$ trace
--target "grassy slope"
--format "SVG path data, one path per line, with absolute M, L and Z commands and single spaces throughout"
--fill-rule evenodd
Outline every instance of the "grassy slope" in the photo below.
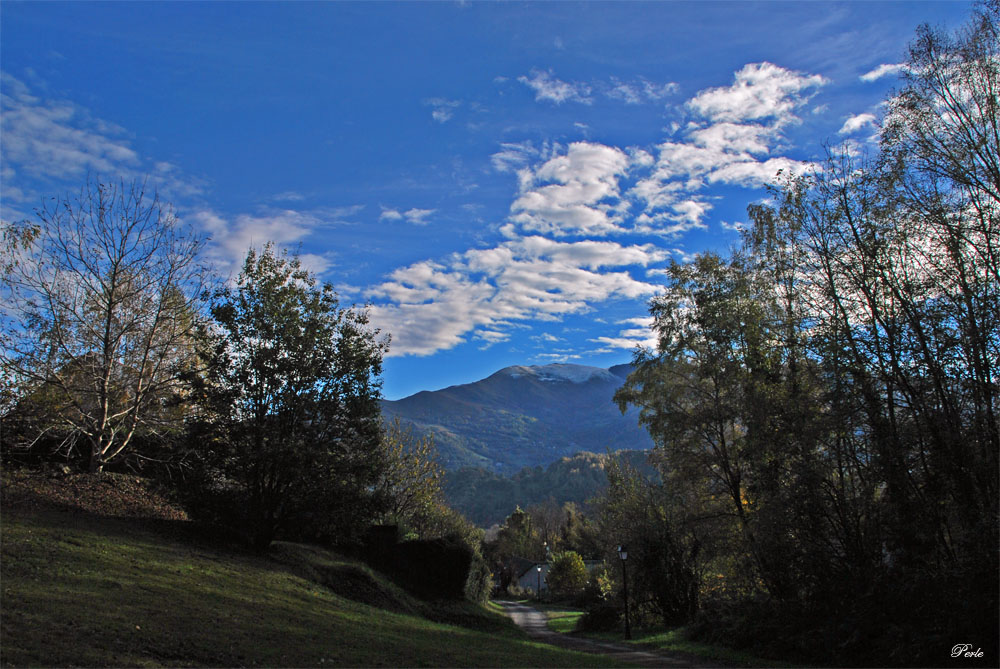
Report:
M 506 619 L 483 608 L 456 604 L 438 606 L 415 600 L 364 567 L 323 550 L 288 544 L 280 546 L 269 556 L 259 556 L 192 539 L 183 522 L 104 516 L 78 509 L 14 502 L 5 494 L 2 518 L 2 622 L 1 660 L 4 665 L 175 666 L 608 666 L 604 659 L 529 642 Z M 425 616 L 463 625 L 436 623 Z M 9 493 L 10 477 L 2 482 Z

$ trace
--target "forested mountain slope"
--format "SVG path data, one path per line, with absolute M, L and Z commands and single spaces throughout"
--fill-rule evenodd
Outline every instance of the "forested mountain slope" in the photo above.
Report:
M 639 426 L 635 409 L 622 415 L 613 401 L 614 392 L 622 385 L 630 370 L 630 365 L 613 366 L 609 369 L 569 364 L 552 364 L 541 366 L 516 366 L 505 368 L 482 380 L 435 391 L 424 391 L 400 400 L 383 402 L 383 412 L 389 421 L 397 417 L 420 434 L 433 433 L 442 464 L 450 470 L 471 466 L 503 474 L 513 474 L 525 467 L 545 465 L 582 451 L 603 453 L 607 450 L 644 450 L 652 447 L 652 441 L 644 429 Z

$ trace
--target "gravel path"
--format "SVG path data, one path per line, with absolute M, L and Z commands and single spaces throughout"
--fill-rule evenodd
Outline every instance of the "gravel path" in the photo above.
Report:
M 561 634 L 548 629 L 546 614 L 527 605 L 509 601 L 498 601 L 509 617 L 533 639 L 572 650 L 608 656 L 618 661 L 645 667 L 720 667 L 726 665 L 712 664 L 703 659 L 674 653 L 641 649 L 628 644 L 619 644 L 588 639 L 567 634 Z

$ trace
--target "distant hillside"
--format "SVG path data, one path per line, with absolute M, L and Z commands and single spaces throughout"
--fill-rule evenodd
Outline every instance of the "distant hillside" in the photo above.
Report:
M 449 504 L 479 526 L 486 527 L 502 522 L 518 505 L 522 508 L 552 500 L 561 505 L 566 502 L 585 503 L 601 493 L 607 486 L 605 467 L 607 455 L 584 452 L 563 458 L 551 464 L 544 471 L 541 467 L 527 468 L 508 478 L 479 468 L 465 468 L 447 473 L 444 482 L 445 495 Z M 648 453 L 640 451 L 624 451 L 614 455 L 654 477 L 656 472 L 646 463 Z
M 449 470 L 472 467 L 503 474 L 514 474 L 523 468 L 548 464 L 583 451 L 602 453 L 608 450 L 647 450 L 653 444 L 645 430 L 638 425 L 637 411 L 633 409 L 622 415 L 613 401 L 614 392 L 622 385 L 630 370 L 629 364 L 608 369 L 570 364 L 552 364 L 542 366 L 517 366 L 505 368 L 482 380 L 437 391 L 425 391 L 397 401 L 383 401 L 383 411 L 388 419 L 398 417 L 421 434 L 433 433 L 442 463 Z

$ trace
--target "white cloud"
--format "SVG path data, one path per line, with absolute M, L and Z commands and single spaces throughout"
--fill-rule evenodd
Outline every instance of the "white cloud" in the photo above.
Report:
M 413 225 L 427 225 L 427 218 L 436 212 L 436 209 L 428 209 L 412 208 L 402 212 L 397 209 L 389 208 L 383 206 L 378 220 L 397 221 L 405 220 Z
M 664 271 L 659 265 L 673 256 L 690 259 L 688 252 L 651 245 L 625 245 L 605 238 L 630 234 L 654 234 L 668 239 L 705 226 L 714 199 L 704 191 L 714 183 L 756 188 L 772 181 L 779 170 L 807 173 L 816 166 L 776 153 L 784 141 L 783 128 L 798 121 L 796 114 L 826 81 L 820 76 L 790 71 L 768 63 L 747 65 L 735 73 L 733 86 L 704 90 L 688 102 L 689 122 L 673 126 L 674 137 L 651 152 L 641 148 L 621 148 L 588 141 L 575 142 L 567 146 L 506 142 L 490 157 L 495 171 L 517 174 L 518 188 L 507 220 L 498 229 L 507 240 L 488 248 L 471 249 L 436 261 L 428 260 L 397 269 L 368 292 L 378 302 L 372 309 L 373 321 L 394 337 L 390 355 L 426 355 L 478 339 L 487 345 L 506 340 L 510 329 L 528 321 L 559 321 L 567 315 L 583 313 L 611 300 L 646 298 L 658 290 L 654 282 Z M 590 102 L 591 86 L 560 81 L 549 72 L 535 71 L 519 80 L 536 91 L 536 100 Z M 618 331 L 592 340 L 609 351 L 656 345 L 648 317 L 620 322 Z M 611 87 L 595 84 L 597 91 L 633 105 L 675 93 L 676 86 L 613 80 Z M 382 214 L 400 221 L 411 213 L 393 209 Z M 557 338 L 547 334 L 534 337 L 535 342 L 553 343 Z M 643 210 L 631 212 L 636 203 Z
M 372 307 L 373 322 L 394 336 L 390 355 L 426 355 L 455 346 L 482 332 L 502 333 L 505 327 L 515 322 L 528 320 L 558 320 L 565 315 L 587 311 L 594 304 L 615 298 L 639 298 L 655 293 L 656 287 L 631 277 L 625 267 L 645 266 L 665 260 L 667 253 L 650 245 L 625 246 L 612 242 L 593 241 L 561 242 L 537 236 L 512 240 L 489 249 L 476 249 L 453 255 L 444 263 L 424 261 L 394 271 L 384 283 L 371 290 L 371 294 L 387 301 Z
M 906 68 L 905 64 L 900 63 L 898 64 L 883 64 L 868 72 L 859 76 L 859 79 L 864 82 L 873 82 L 884 77 L 891 76 L 895 76 Z
M 85 110 L 71 102 L 43 100 L 33 95 L 25 84 L 9 74 L 0 73 L 0 81 L 3 87 L 0 93 L 0 128 L 3 134 L 2 157 L 5 164 L 16 164 L 21 171 L 37 176 L 61 178 L 78 177 L 89 171 L 104 173 L 117 172 L 123 165 L 132 170 L 140 165 L 139 155 L 129 146 L 122 129 L 89 116 Z
M 270 200 L 277 201 L 299 202 L 304 200 L 305 196 L 295 191 L 285 191 L 272 196 Z
M 617 179 L 629 169 L 630 161 L 626 153 L 617 148 L 584 142 L 570 144 L 565 154 L 551 158 L 534 170 L 527 169 L 521 170 L 521 193 L 511 206 L 512 215 L 509 219 L 527 231 L 541 232 L 558 236 L 570 234 L 605 235 L 618 229 L 622 219 L 620 207 L 622 203 Z
M 838 132 L 838 134 L 845 135 L 854 133 L 868 126 L 874 126 L 876 122 L 876 118 L 873 114 L 867 113 L 862 113 L 848 118 Z
M 475 339 L 486 342 L 484 346 L 480 347 L 480 350 L 485 350 L 498 343 L 501 343 L 510 339 L 510 333 L 491 330 L 483 330 L 475 333 Z
M 814 90 L 827 82 L 820 76 L 794 72 L 769 63 L 747 64 L 735 74 L 733 86 L 708 89 L 699 93 L 686 104 L 688 110 L 701 118 L 690 121 L 684 129 L 675 124 L 671 131 L 682 136 L 657 146 L 659 152 L 651 173 L 639 179 L 627 194 L 645 205 L 645 209 L 636 219 L 637 229 L 667 236 L 676 236 L 694 228 L 705 227 L 704 220 L 712 208 L 711 202 L 697 193 L 712 184 L 758 187 L 773 182 L 779 171 L 803 174 L 818 169 L 814 164 L 771 154 L 783 139 L 782 128 L 798 121 L 795 112 L 808 102 Z
M 157 162 L 142 157 L 131 145 L 127 132 L 117 125 L 92 116 L 87 109 L 69 101 L 45 99 L 33 93 L 25 83 L 9 74 L 0 71 L 0 159 L 4 172 L 4 200 L 36 200 L 40 195 L 21 183 L 21 176 L 41 181 L 49 188 L 78 188 L 82 178 L 89 174 L 96 178 L 149 179 L 149 184 L 165 196 L 197 194 L 201 189 L 193 179 L 182 177 L 176 167 L 166 162 Z
M 443 98 L 431 98 L 424 101 L 424 105 L 432 107 L 432 118 L 439 123 L 445 123 L 451 119 L 457 109 L 462 103 L 458 100 L 451 100 Z
M 327 208 L 317 210 L 317 215 L 327 219 L 332 222 L 342 223 L 355 216 L 367 207 L 363 203 L 356 205 L 351 205 Z
M 639 346 L 656 349 L 657 341 L 656 336 L 651 328 L 654 321 L 653 317 L 638 317 L 618 321 L 618 325 L 630 325 L 635 327 L 620 330 L 617 335 L 612 337 L 604 336 L 588 340 L 603 345 L 605 349 L 618 350 L 624 349 L 631 350 Z
M 518 77 L 518 81 L 535 91 L 535 101 L 547 101 L 558 105 L 564 102 L 576 102 L 584 104 L 592 104 L 592 100 L 589 96 L 591 92 L 590 86 L 583 83 L 570 83 L 562 81 L 554 77 L 551 71 L 532 70 L 530 77 L 526 76 Z
M 426 219 L 431 215 L 436 212 L 436 209 L 426 209 L 412 208 L 402 213 L 406 220 L 415 225 L 425 225 L 429 222 Z
M 539 155 L 539 150 L 534 147 L 531 142 L 524 142 L 520 143 L 502 143 L 500 151 L 491 155 L 491 160 L 493 168 L 500 172 L 513 172 L 524 167 L 533 159 Z
M 810 97 L 807 92 L 828 82 L 821 75 L 807 75 L 786 69 L 770 63 L 764 62 L 745 66 L 735 74 L 735 81 L 731 86 L 714 88 L 703 91 L 687 103 L 688 107 L 703 116 L 715 121 L 726 121 L 735 122 L 771 118 L 779 121 L 788 120 L 793 109 L 806 101 Z
M 735 161 L 723 166 L 718 167 L 708 174 L 708 182 L 713 183 L 720 183 L 736 185 L 747 187 L 758 187 L 775 181 L 779 173 L 787 174 L 792 173 L 799 175 L 808 174 L 819 169 L 815 163 L 799 161 L 783 157 L 775 157 L 762 162 L 756 161 Z
M 627 104 L 636 105 L 661 100 L 677 92 L 679 88 L 677 83 L 657 84 L 642 78 L 627 82 L 612 77 L 610 85 L 606 86 L 604 93 L 608 98 L 621 100 Z
M 532 361 L 537 361 L 558 362 L 565 363 L 574 360 L 581 359 L 582 355 L 570 352 L 560 352 L 556 353 L 544 353 L 534 354 L 532 357 Z
M 642 92 L 641 89 L 631 84 L 619 81 L 616 78 L 612 83 L 612 87 L 607 91 L 606 95 L 611 98 L 621 100 L 628 104 L 638 105 L 643 102 Z
M 185 221 L 210 237 L 207 253 L 220 275 L 230 277 L 237 275 L 249 248 L 260 249 L 266 242 L 272 242 L 280 248 L 295 250 L 296 245 L 326 222 L 315 215 L 291 210 L 268 212 L 259 215 L 241 214 L 234 217 L 224 217 L 209 209 L 203 209 L 184 216 Z M 330 258 L 315 254 L 303 254 L 299 256 L 305 268 L 320 275 L 332 266 Z
M 711 151 L 754 154 L 766 154 L 770 152 L 771 144 L 778 134 L 778 129 L 754 123 L 742 124 L 727 122 L 721 122 L 705 127 L 698 127 L 689 133 L 689 139 L 696 145 Z

